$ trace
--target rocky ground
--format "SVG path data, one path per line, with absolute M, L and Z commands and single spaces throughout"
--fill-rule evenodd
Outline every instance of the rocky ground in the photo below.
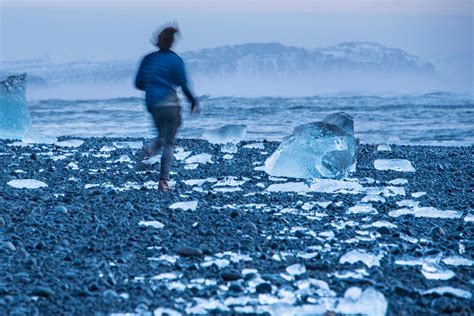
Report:
M 159 166 L 141 163 L 141 139 L 103 139 L 67 140 L 55 144 L 22 146 L 9 142 L 0 142 L 0 315 L 82 315 L 123 313 L 152 314 L 237 314 L 268 313 L 278 315 L 324 314 L 328 312 L 400 315 L 431 314 L 474 314 L 474 302 L 472 297 L 474 252 L 473 147 L 392 146 L 392 151 L 377 151 L 377 145 L 363 145 L 359 147 L 357 169 L 347 181 L 305 183 L 297 179 L 275 178 L 255 169 L 276 149 L 277 143 L 267 142 L 247 148 L 241 143 L 237 154 L 222 153 L 219 147 L 200 140 L 179 140 L 172 176 L 176 189 L 173 193 L 160 193 L 157 188 Z M 375 159 L 409 159 L 416 172 L 384 171 L 374 168 Z

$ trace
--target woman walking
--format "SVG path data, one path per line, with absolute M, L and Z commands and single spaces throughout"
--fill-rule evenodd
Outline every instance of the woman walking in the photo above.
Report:
M 159 136 L 148 150 L 148 154 L 150 157 L 155 155 L 158 150 L 163 146 L 163 152 L 161 158 L 161 164 L 159 189 L 163 191 L 171 191 L 172 189 L 169 184 L 169 176 L 172 163 L 177 130 L 181 124 L 181 107 L 176 92 L 177 87 L 181 87 L 183 92 L 191 104 L 191 113 L 198 113 L 198 104 L 196 99 L 191 92 L 188 86 L 186 72 L 183 60 L 175 53 L 171 49 L 175 39 L 175 35 L 179 30 L 175 27 L 166 27 L 159 34 L 156 41 L 156 46 L 160 49 L 147 55 L 142 60 L 135 81 L 136 88 L 146 92 L 146 97 L 145 97 L 147 109 L 151 115 Z

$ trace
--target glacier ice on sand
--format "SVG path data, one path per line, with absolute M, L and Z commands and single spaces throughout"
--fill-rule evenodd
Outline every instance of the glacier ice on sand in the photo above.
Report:
M 29 109 L 26 100 L 26 73 L 18 76 L 10 76 L 5 80 L 0 82 L 0 139 L 22 139 L 31 127 L 31 119 Z
M 354 130 L 352 117 L 342 112 L 330 114 L 325 117 L 323 121 L 310 123 L 297 126 L 294 130 L 292 135 L 285 138 L 274 153 L 265 161 L 265 170 L 269 175 L 299 178 L 335 178 L 337 179 L 345 177 L 349 174 L 351 167 L 355 162 L 356 146 L 356 141 L 354 137 Z

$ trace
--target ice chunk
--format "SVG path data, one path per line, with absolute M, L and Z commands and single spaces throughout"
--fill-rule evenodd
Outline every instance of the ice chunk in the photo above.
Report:
M 440 218 L 459 218 L 462 216 L 461 212 L 456 211 L 452 210 L 440 210 L 433 207 L 415 207 L 412 209 L 405 208 L 392 211 L 389 212 L 389 215 L 393 217 L 398 217 L 404 215 L 413 215 L 416 217 Z
M 5 80 L 0 82 L 0 139 L 22 139 L 30 128 L 31 126 L 31 119 L 29 110 L 25 95 L 26 91 L 26 74 L 15 76 L 10 76 Z
M 379 221 L 377 221 L 371 224 L 371 226 L 379 228 L 379 227 L 396 228 L 397 228 L 397 225 L 393 224 L 387 221 L 381 220 Z
M 474 214 L 469 214 L 465 216 L 464 219 L 465 222 L 473 222 L 474 220 Z
M 75 147 L 80 147 L 84 142 L 83 140 L 73 139 L 69 140 L 61 141 L 55 143 L 56 146 L 63 147 L 72 147 L 77 148 Z
M 286 270 L 287 273 L 291 275 L 300 275 L 306 273 L 306 268 L 304 265 L 300 264 L 297 263 L 287 267 Z
M 196 210 L 198 203 L 198 201 L 188 201 L 184 202 L 178 202 L 173 204 L 168 207 L 172 209 L 193 210 Z
M 113 142 L 113 145 L 117 148 L 121 149 L 125 148 L 136 149 L 141 149 L 143 146 L 143 142 L 141 141 L 123 141 L 121 142 Z
M 346 212 L 348 214 L 378 214 L 378 211 L 370 204 L 359 204 L 349 208 Z
M 202 137 L 210 143 L 215 144 L 226 144 L 231 143 L 235 144 L 241 141 L 245 136 L 247 129 L 246 125 L 226 125 L 219 128 L 211 130 L 208 130 L 203 133 Z
M 382 255 L 376 255 L 369 253 L 364 250 L 360 250 L 356 249 L 357 250 L 352 250 L 341 257 L 339 261 L 340 264 L 348 263 L 353 264 L 357 262 L 361 262 L 365 264 L 369 269 L 373 266 L 379 266 L 380 264 L 380 260 L 382 257 Z
M 191 164 L 202 163 L 200 164 L 212 163 L 212 159 L 211 161 L 212 155 L 204 153 L 195 155 L 188 157 L 185 161 L 187 164 Z
M 422 196 L 426 195 L 426 192 L 415 192 L 410 195 L 414 198 L 418 198 Z
M 183 315 L 181 313 L 169 308 L 166 308 L 160 307 L 156 309 L 155 309 L 153 313 L 153 316 L 179 316 Z
M 264 144 L 262 143 L 252 143 L 250 144 L 244 145 L 243 148 L 252 149 L 263 149 L 261 150 L 265 149 Z
M 426 279 L 435 280 L 448 280 L 454 277 L 456 274 L 452 271 L 443 267 L 436 263 L 426 262 L 422 264 L 422 269 L 421 271 L 424 276 Z
M 425 291 L 421 294 L 426 295 L 427 295 L 435 293 L 439 295 L 450 294 L 459 297 L 468 299 L 472 299 L 472 295 L 470 291 L 455 288 L 448 286 L 441 286 L 443 287 L 438 287 Z
M 416 170 L 412 165 L 410 161 L 405 159 L 378 159 L 374 161 L 374 165 L 375 169 L 380 170 L 390 170 L 402 172 L 415 172 Z
M 148 226 L 153 227 L 159 229 L 163 228 L 165 225 L 158 221 L 140 221 L 139 224 L 141 226 Z
M 447 257 L 442 260 L 444 264 L 455 266 L 472 266 L 474 263 L 474 261 L 463 257 L 457 256 L 449 256 L 451 257 Z
M 381 143 L 383 144 L 379 144 L 377 148 L 377 151 L 392 151 L 391 146 L 385 143 Z
M 408 180 L 406 179 L 401 178 L 397 178 L 397 179 L 392 180 L 388 182 L 389 184 L 396 185 L 403 185 L 408 183 Z
M 349 314 L 354 315 L 358 314 L 370 316 L 382 316 L 386 314 L 388 304 L 386 299 L 384 295 L 380 292 L 371 287 L 368 288 L 362 292 L 359 288 L 352 287 L 345 291 L 344 298 L 339 300 L 335 313 L 345 314 Z
M 41 181 L 33 179 L 18 179 L 16 180 L 12 180 L 7 183 L 9 185 L 15 188 L 19 188 L 34 189 L 48 186 L 47 184 Z
M 294 130 L 292 135 L 285 138 L 274 153 L 265 161 L 265 171 L 272 176 L 279 176 L 299 178 L 342 178 L 348 175 L 351 169 L 351 165 L 355 162 L 356 142 L 354 137 L 353 122 L 352 117 L 342 112 L 328 115 L 322 122 L 316 122 L 297 126 Z

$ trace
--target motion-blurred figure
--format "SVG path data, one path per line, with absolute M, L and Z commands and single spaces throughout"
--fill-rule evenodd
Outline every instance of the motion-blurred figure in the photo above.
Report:
M 181 87 L 183 92 L 191 103 L 191 113 L 198 113 L 198 102 L 191 92 L 188 86 L 186 72 L 183 60 L 175 53 L 171 49 L 175 39 L 175 34 L 179 32 L 177 27 L 166 27 L 159 34 L 156 40 L 156 46 L 160 49 L 147 55 L 142 60 L 135 81 L 136 88 L 146 92 L 146 106 L 152 117 L 156 128 L 158 132 L 158 136 L 154 143 L 148 150 L 149 157 L 154 156 L 161 147 L 163 147 L 163 152 L 161 158 L 161 164 L 159 189 L 163 191 L 171 191 L 172 189 L 169 184 L 169 176 L 172 163 L 177 130 L 181 124 L 181 107 L 176 92 L 176 88 Z

